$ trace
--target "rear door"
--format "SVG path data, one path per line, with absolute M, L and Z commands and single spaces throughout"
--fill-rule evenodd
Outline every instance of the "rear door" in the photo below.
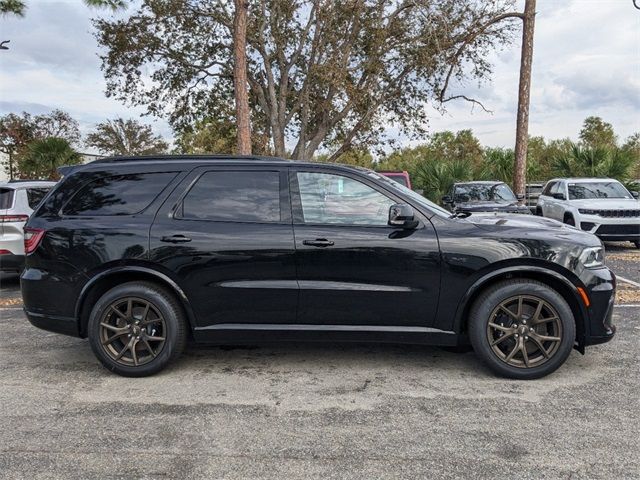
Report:
M 218 166 L 197 168 L 186 178 L 167 200 L 159 212 L 151 229 L 150 242 L 150 260 L 163 266 L 181 286 L 188 297 L 196 315 L 196 334 L 236 328 L 241 329 L 251 324 L 268 323 L 295 323 L 298 292 L 295 270 L 293 233 L 286 168 L 265 166 L 251 167 Z
M 357 175 L 310 167 L 291 172 L 291 183 L 298 277 L 300 292 L 298 324 L 355 325 L 385 327 L 429 326 L 433 324 L 438 300 L 440 280 L 440 254 L 435 230 L 426 217 L 421 219 L 420 227 L 414 230 L 404 230 L 388 226 L 389 206 L 403 201 L 370 180 Z

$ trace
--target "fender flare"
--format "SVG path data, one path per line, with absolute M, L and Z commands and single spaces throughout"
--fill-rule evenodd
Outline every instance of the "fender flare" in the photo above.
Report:
M 458 333 L 462 333 L 463 314 L 474 295 L 488 283 L 493 279 L 512 273 L 518 274 L 532 272 L 538 274 L 550 276 L 559 281 L 570 290 L 579 307 L 582 318 L 580 319 L 585 328 L 588 324 L 588 314 L 582 302 L 576 285 L 563 275 L 551 269 L 543 267 L 530 265 L 519 265 L 500 268 L 487 273 L 475 281 L 467 291 L 460 301 L 456 310 L 454 321 L 453 330 Z
M 187 296 L 181 287 L 169 276 L 153 268 L 137 265 L 128 265 L 126 266 L 116 266 L 103 271 L 93 276 L 83 287 L 76 302 L 75 309 L 75 317 L 80 324 L 81 320 L 81 310 L 89 292 L 98 282 L 107 277 L 115 274 L 136 272 L 137 273 L 143 273 L 154 277 L 164 284 L 167 284 L 178 296 L 180 301 L 184 308 L 192 330 L 195 325 L 195 314 Z

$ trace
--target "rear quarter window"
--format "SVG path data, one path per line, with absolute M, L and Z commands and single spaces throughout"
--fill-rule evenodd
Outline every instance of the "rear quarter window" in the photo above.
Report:
M 27 196 L 29 207 L 33 210 L 35 210 L 42 200 L 50 190 L 50 188 L 28 188 L 27 191 Z
M 141 173 L 110 176 L 97 179 L 84 186 L 75 194 L 63 208 L 63 214 L 71 216 L 98 216 L 131 215 L 141 212 L 150 205 L 177 174 L 177 172 L 161 172 L 159 173 Z
M 13 203 L 14 194 L 14 190 L 9 188 L 0 188 L 0 209 L 8 209 L 12 207 Z

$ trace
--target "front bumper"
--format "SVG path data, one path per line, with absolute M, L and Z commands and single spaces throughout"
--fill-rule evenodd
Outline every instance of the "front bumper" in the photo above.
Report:
M 608 218 L 597 215 L 592 215 L 580 214 L 579 223 L 577 227 L 583 230 L 596 235 L 603 240 L 608 241 L 640 241 L 640 218 L 636 217 L 626 217 Z
M 609 341 L 615 336 L 616 328 L 612 321 L 615 300 L 616 280 L 615 275 L 606 267 L 604 268 L 593 269 L 585 272 L 585 282 L 587 294 L 590 300 L 590 305 L 587 309 L 582 342 L 578 342 L 585 346 L 594 345 L 604 343 Z

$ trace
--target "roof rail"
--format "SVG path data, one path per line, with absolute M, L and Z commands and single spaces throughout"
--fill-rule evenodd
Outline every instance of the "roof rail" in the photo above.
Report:
M 134 156 L 115 156 L 102 158 L 89 162 L 89 164 L 95 164 L 121 162 L 150 161 L 173 161 L 206 160 L 210 160 L 214 161 L 219 160 L 242 160 L 280 162 L 289 162 L 290 160 L 274 157 L 251 155 L 236 155 L 214 154 L 195 154 L 193 155 L 156 155 Z

